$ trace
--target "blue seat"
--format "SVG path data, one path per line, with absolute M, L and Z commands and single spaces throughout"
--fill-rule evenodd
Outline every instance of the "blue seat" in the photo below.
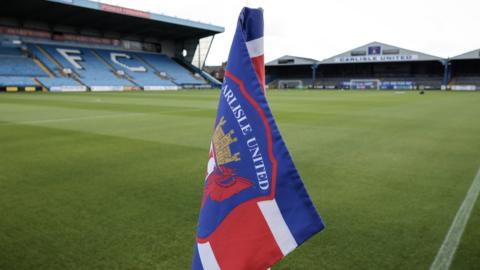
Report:
M 34 77 L 47 88 L 70 86 L 74 87 L 81 86 L 78 82 L 70 78 L 63 77 L 64 69 L 69 69 L 77 75 L 80 82 L 94 90 L 122 90 L 137 86 L 142 87 L 146 90 L 176 89 L 180 86 L 188 86 L 203 85 L 207 83 L 201 78 L 196 78 L 190 71 L 179 64 L 166 55 L 156 53 L 123 51 L 99 48 L 95 49 L 60 44 L 51 43 L 43 44 L 28 43 L 27 47 L 34 59 L 27 57 L 17 45 L 0 43 L 0 75 L 5 83 L 14 86 L 31 85 Z M 126 76 L 116 74 L 119 70 L 124 72 Z M 68 56 L 62 55 L 62 48 L 65 52 Z M 39 61 L 42 65 L 38 65 L 35 61 Z M 55 76 L 51 79 L 48 74 Z M 45 67 L 50 72 L 44 71 Z
M 162 54 L 148 53 L 135 53 L 143 59 L 160 72 L 165 72 L 168 76 L 172 78 L 175 83 L 179 85 L 201 85 L 205 84 L 205 81 L 196 78 L 186 69 L 167 56 Z
M 22 56 L 0 56 L 0 76 L 27 76 L 31 77 L 40 76 L 47 76 L 43 70 L 39 66 L 34 63 L 32 59 Z
M 45 51 L 65 68 L 71 69 L 74 72 L 80 76 L 80 80 L 86 85 L 90 87 L 107 87 L 109 86 L 114 87 L 135 86 L 127 80 L 118 77 L 114 75 L 112 70 L 100 59 L 95 55 L 91 49 L 69 46 L 41 45 Z M 80 67 L 74 65 L 61 55 L 58 49 L 72 50 L 79 53 L 72 53 L 69 55 L 79 56 L 82 60 L 77 62 Z
M 69 86 L 81 86 L 78 82 L 70 78 L 58 78 L 54 77 L 54 78 L 47 77 L 45 78 L 38 78 L 38 81 L 48 88 L 54 87 Z
M 26 76 L 30 77 L 39 76 L 48 76 L 32 59 L 22 55 L 21 51 L 16 47 L 8 47 L 0 46 L 0 76 Z
M 50 91 L 57 92 L 82 92 L 87 91 L 87 87 L 83 86 L 73 79 L 64 77 L 60 78 L 52 78 L 48 77 L 50 78 L 40 78 L 36 79 L 44 86 L 47 87 Z
M 33 80 L 33 79 L 28 77 L 10 76 L 0 76 L 0 87 L 15 86 L 19 87 L 32 86 L 36 86 L 36 84 Z
M 155 70 L 142 60 L 134 53 L 122 51 L 100 50 L 95 51 L 115 70 L 121 70 L 131 78 L 138 85 L 142 87 L 153 87 L 157 86 L 166 87 L 172 87 L 177 86 L 169 80 L 160 78 L 157 74 Z M 118 57 L 111 57 L 116 54 Z
M 4 46 L 0 46 L 0 56 L 21 56 L 22 54 L 19 48 L 18 47 L 8 46 L 2 45 Z
M 32 54 L 49 69 L 49 71 L 53 73 L 56 77 L 57 76 L 61 77 L 60 67 L 59 67 L 53 62 L 39 49 L 38 45 L 34 44 L 27 44 L 27 47 Z

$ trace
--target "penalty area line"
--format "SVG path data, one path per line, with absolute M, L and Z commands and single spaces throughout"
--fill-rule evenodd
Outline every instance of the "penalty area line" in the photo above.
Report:
M 469 189 L 465 198 L 457 212 L 455 217 L 445 238 L 433 262 L 430 267 L 430 270 L 447 270 L 449 269 L 459 244 L 464 231 L 469 219 L 474 206 L 480 192 L 480 169 L 479 169 Z

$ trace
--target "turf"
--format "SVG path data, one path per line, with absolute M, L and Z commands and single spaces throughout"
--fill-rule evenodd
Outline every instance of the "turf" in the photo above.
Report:
M 0 94 L 0 269 L 189 269 L 204 173 L 218 96 L 217 91 L 180 91 L 159 93 L 8 94 Z M 416 93 L 332 91 L 270 91 L 269 98 L 274 115 L 310 194 L 327 225 L 327 229 L 310 240 L 272 269 L 428 269 L 480 165 L 480 93 L 427 92 L 423 97 Z M 452 269 L 478 269 L 480 254 L 480 202 L 477 203 L 453 263 Z

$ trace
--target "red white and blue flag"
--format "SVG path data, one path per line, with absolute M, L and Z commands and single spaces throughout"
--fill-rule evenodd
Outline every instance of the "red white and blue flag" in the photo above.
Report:
M 217 115 L 211 144 L 194 252 L 192 270 L 264 270 L 270 267 L 324 227 L 323 223 L 310 199 L 282 138 L 272 115 L 265 96 L 263 41 L 263 10 L 244 8 L 240 14 L 225 73 L 225 78 L 220 94 Z

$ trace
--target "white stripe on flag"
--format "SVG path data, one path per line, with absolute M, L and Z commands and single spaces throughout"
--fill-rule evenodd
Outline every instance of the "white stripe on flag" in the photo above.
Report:
M 262 36 L 261 38 L 260 38 L 246 42 L 246 44 L 249 54 L 250 58 L 252 58 L 263 55 L 264 53 L 264 40 Z
M 216 259 L 210 244 L 211 243 L 207 242 L 202 244 L 201 243 L 197 243 L 198 250 L 201 262 L 204 270 L 221 270 Z
M 286 223 L 275 200 L 269 201 L 262 201 L 257 203 L 274 237 L 284 256 L 285 256 L 296 248 L 298 245 L 295 240 Z

